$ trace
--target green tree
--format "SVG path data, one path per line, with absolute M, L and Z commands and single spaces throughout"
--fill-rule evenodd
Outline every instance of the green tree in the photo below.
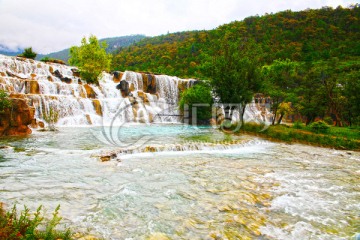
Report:
M 243 123 L 246 104 L 250 103 L 255 93 L 259 91 L 261 87 L 260 75 L 256 63 L 250 60 L 250 58 L 241 55 L 238 44 L 229 44 L 225 43 L 223 46 L 223 51 L 214 57 L 212 63 L 207 66 L 207 73 L 211 79 L 211 84 L 217 97 L 218 97 L 220 102 L 224 104 L 240 104 L 240 109 L 239 109 L 241 123 Z
M 203 123 L 208 123 L 212 115 L 212 110 L 213 98 L 211 94 L 211 89 L 209 85 L 204 83 L 199 83 L 183 92 L 180 99 L 179 105 L 182 112 L 184 112 L 186 104 L 188 106 L 190 121 L 192 118 L 192 111 L 193 107 L 196 107 L 196 111 L 197 115 L 196 118 L 198 122 Z
M 321 118 L 325 115 L 327 103 L 326 100 L 326 95 L 322 87 L 322 85 L 319 79 L 319 74 L 318 70 L 311 64 L 306 66 L 305 65 L 305 69 L 306 74 L 300 79 L 300 86 L 296 89 L 296 93 L 298 97 L 299 101 L 299 106 L 301 115 L 306 117 L 306 125 L 307 125 L 314 121 L 316 117 L 320 116 Z
M 272 65 L 262 67 L 262 75 L 264 82 L 263 93 L 270 97 L 271 97 L 272 103 L 271 110 L 273 114 L 273 120 L 272 125 L 274 125 L 279 113 L 278 124 L 280 124 L 283 117 L 286 112 L 281 104 L 284 102 L 290 102 L 295 103 L 296 99 L 294 92 L 294 90 L 297 85 L 298 76 L 297 69 L 299 65 L 298 63 L 290 61 L 289 59 L 285 60 L 275 60 Z
M 8 95 L 4 90 L 0 90 L 0 113 L 2 112 L 7 108 L 11 107 L 11 102 L 8 97 Z
M 322 85 L 322 89 L 325 94 L 327 101 L 327 112 L 333 116 L 337 126 L 342 126 L 342 112 L 341 110 L 344 100 L 342 96 L 343 87 L 339 83 L 339 75 L 335 72 L 339 64 L 339 60 L 336 58 L 332 58 L 331 60 L 325 63 L 321 63 L 321 66 L 319 66 L 319 78 Z
M 111 54 L 107 54 L 106 51 L 107 46 L 106 42 L 99 43 L 98 39 L 93 35 L 91 35 L 88 40 L 84 37 L 81 42 L 81 47 L 74 46 L 70 48 L 70 55 L 69 64 L 77 66 L 79 68 L 81 77 L 89 82 L 98 83 L 98 78 L 99 74 L 103 71 L 110 71 L 111 60 L 112 58 Z
M 360 89 L 360 72 L 359 70 L 355 70 L 345 75 L 341 82 L 341 84 L 343 87 L 344 92 L 343 93 L 344 97 L 343 106 L 344 112 L 343 114 L 350 126 L 354 124 L 360 125 L 360 93 L 359 95 Z
M 32 47 L 28 47 L 30 48 L 25 48 L 23 53 L 17 56 L 31 59 L 35 59 L 37 55 L 37 53 L 33 52 Z

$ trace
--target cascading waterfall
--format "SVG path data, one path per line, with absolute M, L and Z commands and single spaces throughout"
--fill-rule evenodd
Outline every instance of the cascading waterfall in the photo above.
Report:
M 77 75 L 77 69 L 69 66 L 53 63 L 45 63 L 23 58 L 9 57 L 0 55 L 0 88 L 20 97 L 25 97 L 31 105 L 35 107 L 35 119 L 46 124 L 44 117 L 52 112 L 57 112 L 56 126 L 106 125 L 119 125 L 129 122 L 139 122 L 143 123 L 156 122 L 179 122 L 181 119 L 177 108 L 180 92 L 194 84 L 195 80 L 188 80 L 162 75 L 145 74 L 128 71 L 121 73 L 121 79 L 117 79 L 113 74 L 103 73 L 99 78 L 99 85 L 88 84 Z M 119 81 L 125 81 L 129 83 L 131 93 L 130 97 L 123 97 L 116 87 Z M 150 84 L 152 87 L 150 92 Z

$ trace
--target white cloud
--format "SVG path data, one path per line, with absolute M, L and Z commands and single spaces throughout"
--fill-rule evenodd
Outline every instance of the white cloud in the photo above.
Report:
M 72 45 L 78 45 L 82 37 L 94 34 L 99 38 L 137 34 L 145 34 L 151 36 L 180 31 L 193 30 L 212 29 L 220 25 L 236 20 L 241 20 L 247 16 L 275 12 L 288 9 L 299 10 L 310 8 L 319 8 L 323 6 L 331 6 L 335 7 L 339 5 L 346 6 L 355 2 L 346 0 L 305 0 L 301 1 L 293 0 L 275 0 L 271 1 L 265 0 L 250 1 L 240 0 L 179 0 L 175 1 L 167 0 L 153 0 L 149 1 L 137 0 L 60 0 L 56 1 L 42 0 L 0 0 L 0 43 L 13 49 L 32 46 L 34 50 L 43 53 L 61 50 Z

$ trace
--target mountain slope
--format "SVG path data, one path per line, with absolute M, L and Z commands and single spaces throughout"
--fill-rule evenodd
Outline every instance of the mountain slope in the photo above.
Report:
M 114 56 L 113 68 L 119 70 L 126 69 L 140 71 L 148 71 L 184 77 L 203 77 L 202 72 L 203 64 L 209 61 L 215 55 L 224 50 L 219 47 L 231 43 L 238 44 L 240 54 L 256 59 L 259 65 L 271 63 L 275 59 L 284 59 L 288 58 L 294 61 L 308 61 L 325 60 L 334 57 L 342 59 L 360 56 L 360 8 L 358 4 L 348 8 L 339 7 L 335 9 L 328 7 L 314 10 L 310 9 L 298 12 L 287 11 L 261 16 L 248 17 L 242 21 L 237 21 L 223 25 L 211 31 L 198 31 L 175 33 L 144 39 L 133 45 L 122 49 Z
M 126 47 L 139 41 L 147 37 L 144 35 L 129 35 L 131 36 L 126 36 L 107 38 L 102 39 L 98 40 L 101 42 L 105 41 L 108 45 L 107 49 L 105 50 L 109 53 L 113 52 L 117 49 L 122 47 Z M 39 54 L 36 59 L 39 60 L 44 57 L 58 59 L 62 60 L 66 62 L 68 61 L 69 57 L 70 48 L 68 48 L 63 50 L 45 55 Z
M 14 50 L 10 49 L 7 47 L 1 44 L 0 45 L 0 54 L 10 56 L 15 56 L 23 52 L 23 50 L 21 49 Z

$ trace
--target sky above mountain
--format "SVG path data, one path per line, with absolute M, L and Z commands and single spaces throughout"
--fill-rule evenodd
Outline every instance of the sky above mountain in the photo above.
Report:
M 359 3 L 359 0 L 285 0 L 257 0 L 253 1 L 237 0 L 128 0 L 59 0 L 55 1 L 43 0 L 0 0 L 0 51 L 3 46 L 13 50 L 32 46 L 37 53 L 47 53 L 61 50 L 74 45 L 79 45 L 82 37 L 93 34 L 100 38 L 138 34 L 144 34 L 148 36 L 152 36 L 187 30 L 206 30 L 215 28 L 220 25 L 236 20 L 241 20 L 249 16 L 271 13 L 289 9 L 296 11 L 312 8 L 320 8 L 324 6 L 336 7 L 340 5 L 346 7 L 352 4 Z

